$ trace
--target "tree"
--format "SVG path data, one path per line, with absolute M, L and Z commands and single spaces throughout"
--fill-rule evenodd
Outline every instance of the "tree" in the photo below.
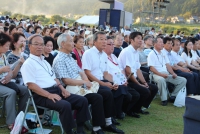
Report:
M 56 23 L 54 22 L 58 21 L 62 22 L 63 18 L 59 15 L 55 15 L 51 16 L 50 22 L 52 23 Z
M 187 13 L 183 14 L 183 16 L 186 20 L 187 19 L 192 16 L 192 13 L 190 12 L 185 12 Z
M 13 14 L 9 11 L 2 11 L 2 15 L 8 16 L 6 15 L 10 16 Z

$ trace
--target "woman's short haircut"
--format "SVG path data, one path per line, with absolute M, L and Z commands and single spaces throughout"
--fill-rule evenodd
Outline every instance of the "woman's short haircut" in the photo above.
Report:
M 41 29 L 42 30 L 40 26 L 35 26 L 34 30 L 36 33 L 37 29 Z
M 75 35 L 73 40 L 76 45 L 79 39 L 83 39 L 84 41 L 84 37 L 80 35 Z
M 58 28 L 54 28 L 56 27 L 52 28 L 51 27 L 50 31 L 51 35 L 55 30 L 58 30 Z
M 12 42 L 10 46 L 11 51 L 12 50 L 16 50 L 15 49 L 14 43 L 18 42 L 18 41 L 21 36 L 25 38 L 24 34 L 17 32 L 13 34 L 12 37 Z
M 28 26 L 26 31 L 29 32 L 29 29 L 34 27 L 31 25 L 30 25 Z
M 9 33 L 11 33 L 11 32 L 15 27 L 16 29 L 16 25 L 10 25 L 9 28 Z
M 2 32 L 0 34 L 0 46 L 4 46 L 5 44 L 5 43 L 13 41 L 12 40 L 12 38 L 8 35 Z
M 53 44 L 54 46 L 54 39 L 52 37 L 48 36 L 44 36 L 43 38 L 45 47 L 48 41 L 51 41 Z

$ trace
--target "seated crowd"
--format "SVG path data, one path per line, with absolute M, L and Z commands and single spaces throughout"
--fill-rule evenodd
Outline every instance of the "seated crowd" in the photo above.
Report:
M 0 97 L 5 97 L 6 116 L 6 123 L 11 130 L 16 117 L 16 100 L 18 100 L 18 113 L 25 110 L 27 100 L 29 97 L 28 89 L 32 90 L 34 100 L 36 105 L 48 108 L 57 111 L 63 128 L 67 134 L 71 134 L 75 133 L 72 129 L 76 127 L 76 134 L 84 134 L 84 123 L 91 119 L 92 130 L 91 134 L 104 134 L 104 131 L 109 132 L 123 134 L 124 132 L 115 126 L 121 124 L 115 119 L 124 119 L 126 115 L 131 117 L 140 118 L 140 114 L 149 115 L 148 108 L 158 92 L 161 98 L 161 106 L 167 106 L 168 100 L 174 101 L 178 93 L 182 88 L 186 87 L 188 96 L 196 95 L 200 95 L 200 72 L 199 74 L 200 66 L 199 39 L 195 38 L 182 39 L 178 36 L 177 38 L 168 36 L 159 35 L 155 36 L 152 31 L 144 36 L 139 32 L 131 32 L 126 28 L 121 31 L 113 31 L 109 32 L 99 31 L 83 26 L 79 27 L 77 23 L 70 29 L 66 26 L 60 27 L 57 21 L 54 26 L 44 28 L 39 20 L 38 23 L 31 24 L 31 22 L 18 25 L 10 23 L 6 32 L 4 29 L 0 33 L 0 84 L 1 88 L 0 93 Z M 174 84 L 173 90 L 169 92 L 168 87 L 168 83 Z M 85 35 L 87 29 L 94 35 Z M 38 113 L 41 115 L 45 112 L 38 108 Z M 87 108 L 91 104 L 91 111 Z M 73 110 L 75 115 L 71 115 Z M 0 25 L 6 25 L 1 23 Z

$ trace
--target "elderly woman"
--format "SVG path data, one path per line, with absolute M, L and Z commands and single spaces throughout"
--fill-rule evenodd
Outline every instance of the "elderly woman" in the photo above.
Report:
M 85 51 L 93 47 L 93 35 L 89 35 L 85 41 L 86 42 L 84 47 L 84 51 Z
M 24 48 L 26 44 L 26 40 L 24 35 L 21 33 L 14 33 L 12 36 L 13 41 L 10 46 L 11 51 L 12 50 L 7 56 L 8 63 L 11 64 L 15 65 L 16 62 L 21 58 L 23 59 L 21 60 L 24 60 L 23 56 L 21 56 L 22 54 L 22 48 Z M 18 72 L 15 79 L 16 81 L 16 83 L 21 84 L 23 84 L 21 73 L 22 72 Z
M 73 51 L 76 56 L 77 63 L 80 68 L 82 68 L 82 61 L 81 63 L 82 56 L 84 52 L 83 51 L 84 41 L 84 37 L 79 35 L 80 36 L 76 36 L 74 37 L 75 49 L 74 47 Z
M 18 113 L 25 110 L 26 104 L 28 97 L 29 97 L 27 88 L 23 86 L 18 85 L 13 82 L 11 82 L 12 77 L 13 79 L 13 74 L 17 74 L 15 73 L 18 72 L 21 65 L 22 65 L 23 61 L 21 58 L 19 61 L 19 63 L 14 70 L 14 71 L 11 70 L 8 62 L 4 53 L 8 51 L 11 42 L 11 38 L 7 35 L 4 33 L 0 33 L 0 97 L 5 97 L 5 101 L 6 113 L 7 117 L 6 118 L 6 124 L 8 125 L 8 129 L 12 130 L 11 129 L 16 117 L 16 102 L 17 94 L 19 98 L 18 107 Z

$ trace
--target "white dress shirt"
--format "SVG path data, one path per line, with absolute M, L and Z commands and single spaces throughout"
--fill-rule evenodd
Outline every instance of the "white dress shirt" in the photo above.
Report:
M 152 50 L 149 54 L 148 59 L 147 57 L 148 66 L 151 67 L 151 66 L 155 68 L 158 72 L 168 72 L 166 66 L 167 63 L 169 63 L 169 61 L 167 57 L 162 51 L 159 53 L 154 49 L 155 50 Z
M 82 68 L 83 70 L 87 69 L 85 70 L 90 70 L 92 75 L 96 77 L 97 79 L 101 80 L 105 79 L 103 77 L 104 72 L 108 72 L 108 70 L 106 69 L 108 69 L 107 65 L 108 61 L 107 54 L 104 52 L 102 51 L 101 53 L 94 45 L 92 48 L 84 52 L 83 56 L 82 57 Z
M 166 54 L 166 58 L 168 58 L 168 60 L 171 66 L 174 66 L 176 64 L 175 61 L 175 60 L 171 52 L 172 51 L 167 51 L 164 47 L 162 51 L 161 49 L 162 54 L 163 52 L 165 56 Z
M 26 86 L 28 82 L 29 83 L 33 83 L 37 84 L 40 88 L 47 88 L 52 86 L 56 84 L 55 78 L 55 73 L 53 72 L 51 67 L 49 63 L 45 60 L 44 61 L 44 56 L 39 57 L 32 54 L 30 54 L 29 58 L 24 62 L 21 68 L 22 77 L 25 84 Z
M 176 52 L 172 50 L 171 53 L 174 58 L 175 65 L 176 64 L 178 64 L 180 62 L 184 62 L 185 63 L 184 59 Z
M 195 60 L 199 59 L 199 57 L 196 51 L 192 50 L 191 51 L 192 55 L 192 59 Z
M 129 45 L 129 46 L 123 49 L 120 54 L 118 58 L 120 66 L 123 70 L 128 66 L 131 68 L 131 72 L 135 73 L 134 74 L 134 77 L 137 77 L 137 70 L 140 69 L 141 65 L 139 61 L 139 55 L 138 51 L 134 49 L 132 45 Z

